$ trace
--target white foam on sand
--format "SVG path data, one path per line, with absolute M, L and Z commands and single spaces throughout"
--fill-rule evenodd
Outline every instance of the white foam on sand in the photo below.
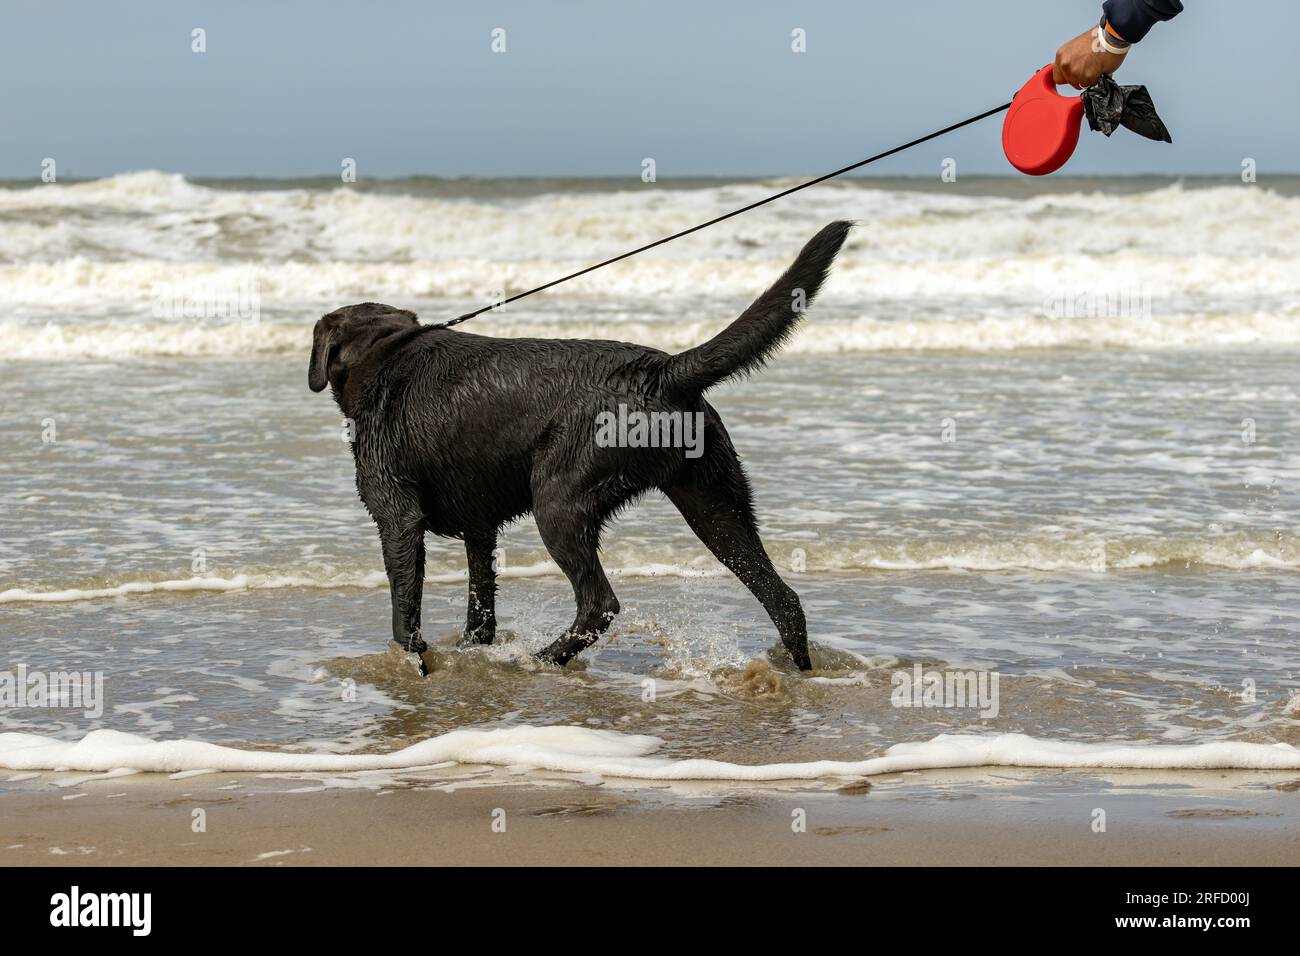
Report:
M 1035 739 L 1024 735 L 941 735 L 927 742 L 895 744 L 883 756 L 857 761 L 824 761 L 747 765 L 704 759 L 678 759 L 655 756 L 662 744 L 660 738 L 573 726 L 524 727 L 456 730 L 391 753 L 337 755 L 244 750 L 191 740 L 161 741 L 111 730 L 94 730 L 77 743 L 21 733 L 0 733 L 0 768 L 22 771 L 36 770 L 101 772 L 127 768 L 139 771 L 174 773 L 200 769 L 242 772 L 356 772 L 372 770 L 412 770 L 450 761 L 635 779 L 666 781 L 695 780 L 771 781 L 867 776 L 916 770 L 987 766 L 1062 768 L 1215 769 L 1300 770 L 1300 749 L 1286 744 L 1263 744 L 1229 741 L 1179 745 L 1087 743 Z

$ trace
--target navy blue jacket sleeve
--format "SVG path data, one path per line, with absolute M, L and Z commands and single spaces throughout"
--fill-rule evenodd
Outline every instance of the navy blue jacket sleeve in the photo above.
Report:
M 1171 19 L 1183 10 L 1182 0 L 1104 0 L 1103 9 L 1106 20 L 1117 35 L 1129 43 L 1136 43 L 1143 39 L 1155 23 Z

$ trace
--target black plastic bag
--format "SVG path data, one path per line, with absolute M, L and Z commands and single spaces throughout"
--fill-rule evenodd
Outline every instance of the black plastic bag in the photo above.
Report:
M 1149 139 L 1171 143 L 1172 138 L 1156 111 L 1151 98 L 1145 86 L 1119 86 L 1110 75 L 1103 74 L 1096 83 L 1083 91 L 1081 95 L 1090 127 L 1093 131 L 1101 131 L 1108 137 L 1120 125 Z

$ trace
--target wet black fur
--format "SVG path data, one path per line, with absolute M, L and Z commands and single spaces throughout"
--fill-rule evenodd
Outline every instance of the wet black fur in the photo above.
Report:
M 652 488 L 668 496 L 704 543 L 760 600 L 798 668 L 810 669 L 804 613 L 797 595 L 775 572 L 756 530 L 749 482 L 717 412 L 701 396 L 711 385 L 759 369 L 793 331 L 799 319 L 799 294 L 810 305 L 851 225 L 838 221 L 823 228 L 801 251 L 793 265 L 733 323 L 706 343 L 676 355 L 634 344 L 612 341 L 497 338 L 419 325 L 414 313 L 373 302 L 344 307 L 321 318 L 315 326 L 308 384 L 316 392 L 329 384 L 343 414 L 355 425 L 353 449 L 359 495 L 378 527 L 392 597 L 392 637 L 408 650 L 424 651 L 420 630 L 425 532 L 464 539 L 469 562 L 469 607 L 463 643 L 492 643 L 496 628 L 493 555 L 500 527 L 532 511 L 544 544 L 573 587 L 578 612 L 571 626 L 539 656 L 560 666 L 598 639 L 620 607 L 597 556 L 602 530 L 615 513 Z M 639 411 L 704 412 L 703 456 L 690 460 L 681 448 L 601 448 L 595 441 L 597 414 L 622 404 Z

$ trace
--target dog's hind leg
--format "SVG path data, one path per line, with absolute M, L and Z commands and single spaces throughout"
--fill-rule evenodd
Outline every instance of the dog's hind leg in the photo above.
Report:
M 494 554 L 497 538 L 496 528 L 488 532 L 467 532 L 464 537 L 467 555 L 469 584 L 466 628 L 458 645 L 492 644 L 495 638 L 496 622 L 495 605 L 496 587 L 496 577 L 494 565 Z
M 568 578 L 573 589 L 577 610 L 574 622 L 563 635 L 538 654 L 539 659 L 562 666 L 599 638 L 609 627 L 620 606 L 599 560 L 598 552 L 601 523 L 595 512 L 570 500 L 560 499 L 536 507 L 534 513 L 542 540 L 551 556 Z
M 701 541 L 757 598 L 777 628 L 783 644 L 800 670 L 811 670 L 804 613 L 798 595 L 777 574 L 764 548 L 755 524 L 748 481 L 740 463 L 723 432 L 721 443 L 714 439 L 709 455 L 679 483 L 663 489 Z

